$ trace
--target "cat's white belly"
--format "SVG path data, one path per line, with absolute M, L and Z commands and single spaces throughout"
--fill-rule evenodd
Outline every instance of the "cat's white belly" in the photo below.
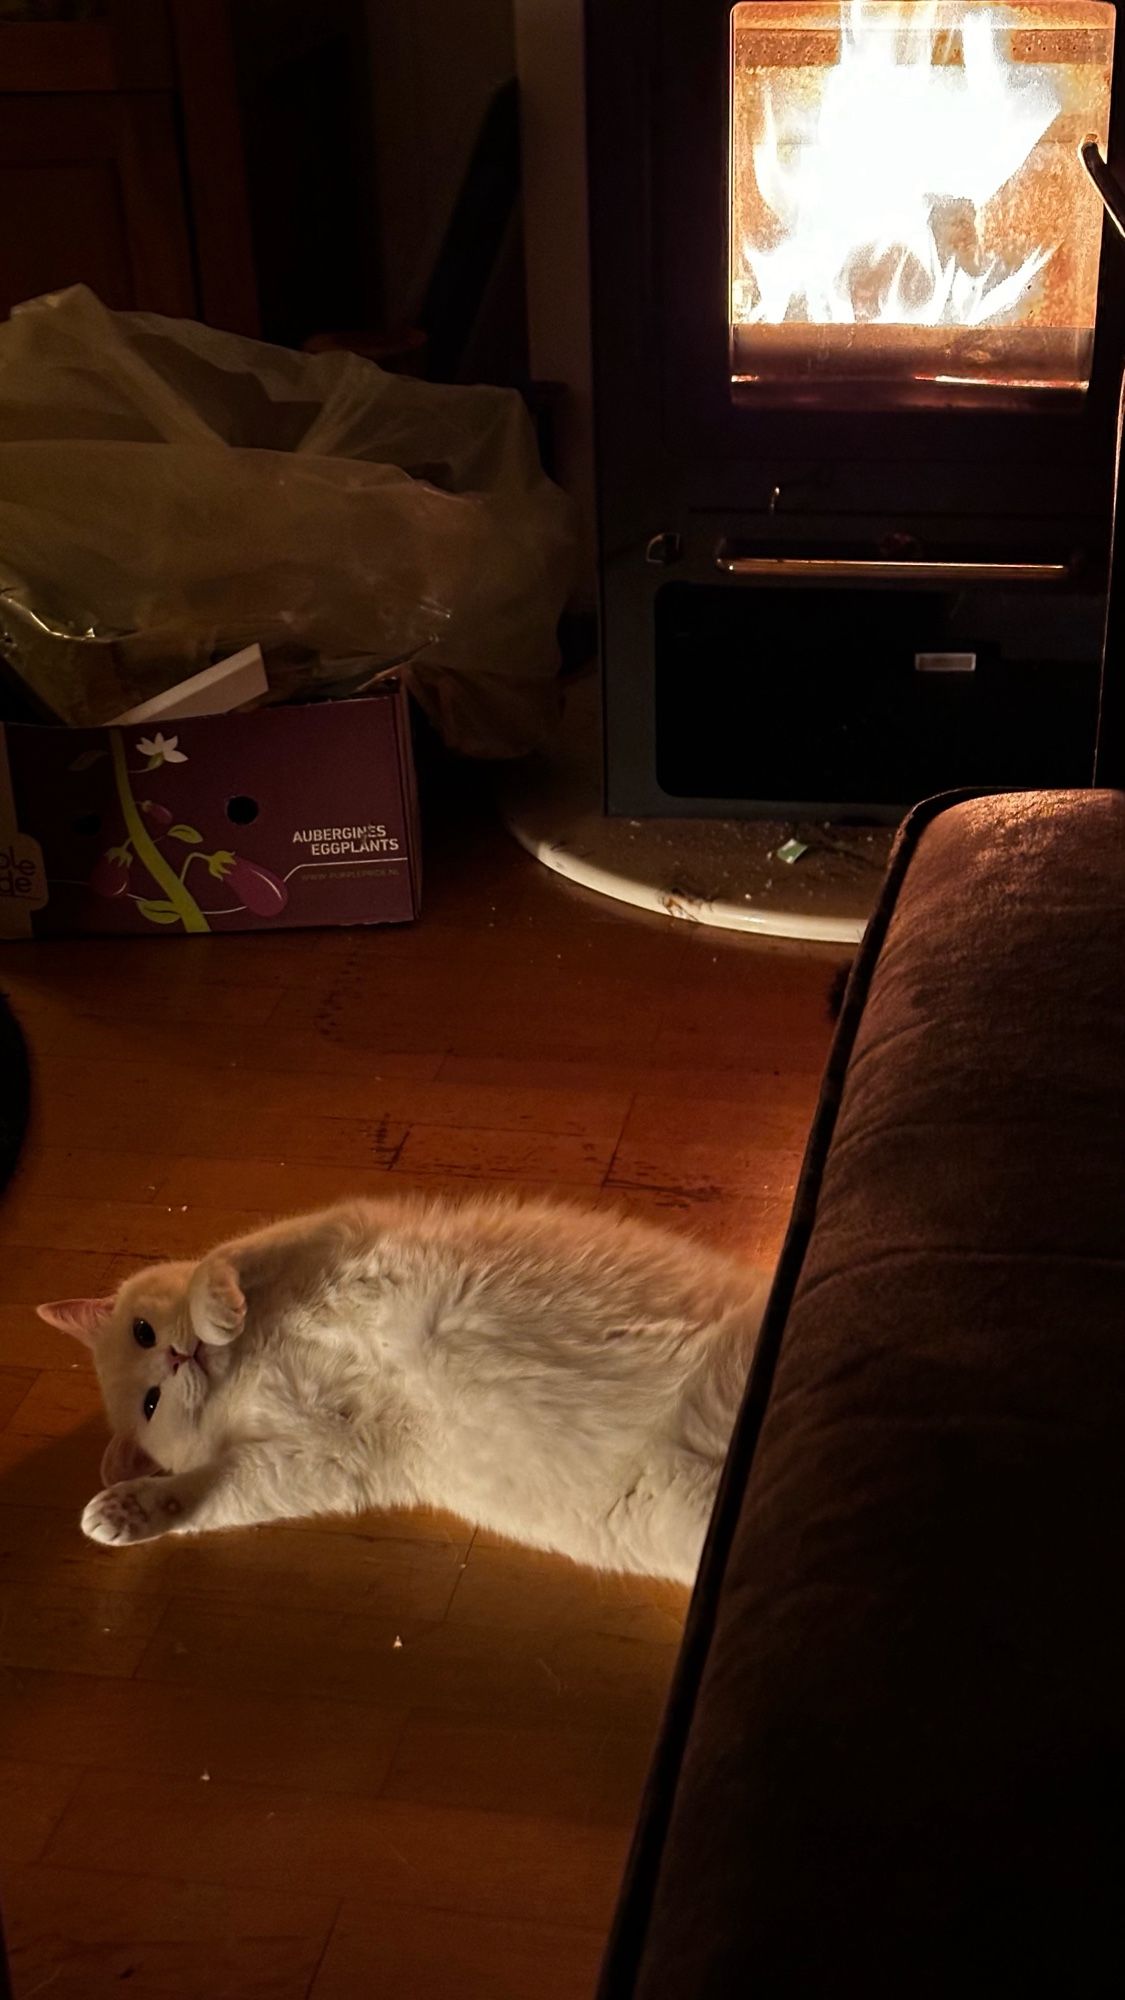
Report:
M 607 1449 L 606 1442 L 520 1425 L 482 1427 L 457 1424 L 428 1459 L 432 1480 L 429 1501 L 494 1532 L 606 1569 L 668 1575 L 689 1582 L 694 1574 L 720 1472 L 720 1462 L 710 1463 L 653 1438 L 632 1440 L 633 1448 Z

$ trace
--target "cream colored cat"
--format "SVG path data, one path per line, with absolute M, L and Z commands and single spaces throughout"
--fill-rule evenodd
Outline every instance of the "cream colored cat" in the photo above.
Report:
M 566 1207 L 472 1200 L 460 1205 L 419 1201 L 359 1203 L 277 1225 L 219 1248 L 199 1262 L 157 1265 L 126 1280 L 115 1297 L 42 1305 L 39 1315 L 91 1345 L 113 1434 L 101 1465 L 106 1487 L 86 1505 L 81 1526 L 94 1540 L 120 1545 L 164 1535 L 330 1513 L 421 1504 L 453 1511 L 473 1523 L 602 1568 L 692 1579 L 759 1323 L 766 1279 L 714 1252 L 641 1223 Z

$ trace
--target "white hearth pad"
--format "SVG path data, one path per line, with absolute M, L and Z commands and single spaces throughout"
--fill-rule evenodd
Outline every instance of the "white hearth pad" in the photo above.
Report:
M 506 823 L 521 845 L 549 868 L 584 887 L 634 906 L 717 927 L 812 941 L 854 943 L 861 938 L 876 901 L 894 835 L 893 827 L 826 824 L 822 822 L 688 819 L 632 820 L 606 818 L 600 807 L 601 768 L 598 686 L 592 677 L 569 687 L 565 721 L 551 750 L 512 769 L 502 784 L 501 803 Z M 778 850 L 792 839 L 806 844 L 806 851 L 793 863 L 778 858 Z

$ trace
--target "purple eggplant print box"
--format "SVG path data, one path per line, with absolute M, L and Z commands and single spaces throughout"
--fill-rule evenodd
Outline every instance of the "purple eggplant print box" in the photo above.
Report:
M 409 921 L 418 914 L 420 891 L 419 835 L 406 695 L 391 681 L 364 698 L 138 725 L 78 730 L 21 726 L 0 727 L 0 937 L 99 934 L 180 935 Z

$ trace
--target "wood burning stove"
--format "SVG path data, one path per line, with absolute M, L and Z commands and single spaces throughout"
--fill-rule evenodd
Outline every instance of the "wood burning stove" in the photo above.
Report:
M 1100 0 L 649 0 L 588 0 L 587 31 L 591 270 L 608 805 L 616 813 L 886 812 L 942 787 L 1089 783 L 1092 769 L 1125 300 L 1125 258 L 1079 155 L 1091 138 L 1114 165 L 1121 144 L 1115 7 Z

